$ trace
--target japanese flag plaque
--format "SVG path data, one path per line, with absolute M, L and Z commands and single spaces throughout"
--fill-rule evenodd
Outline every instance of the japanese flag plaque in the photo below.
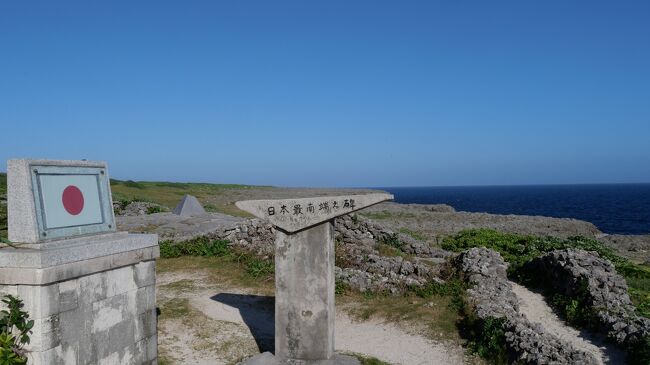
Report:
M 17 242 L 34 243 L 42 241 L 92 234 L 115 231 L 115 225 L 106 164 L 102 162 L 76 161 L 12 160 L 7 164 L 12 173 L 8 178 L 13 180 L 9 185 L 13 190 L 8 195 L 14 214 L 9 216 L 10 236 L 10 240 Z M 19 220 L 22 227 L 18 227 Z

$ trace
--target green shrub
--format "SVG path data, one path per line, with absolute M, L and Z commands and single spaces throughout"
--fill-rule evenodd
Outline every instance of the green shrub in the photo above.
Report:
M 384 244 L 400 250 L 402 249 L 403 243 L 399 240 L 399 236 L 396 232 L 392 234 L 387 234 L 383 236 L 380 240 L 380 242 Z
M 464 336 L 469 339 L 468 348 L 473 352 L 495 364 L 508 364 L 508 353 L 506 347 L 504 324 L 506 318 L 499 318 L 489 317 L 483 320 L 472 314 L 467 314 L 463 319 L 461 323 L 461 331 Z
M 224 257 L 232 254 L 232 250 L 228 241 L 220 240 L 210 240 L 204 237 L 200 237 L 191 240 L 177 243 L 170 241 L 163 241 L 159 243 L 161 257 L 166 258 L 171 258 L 183 256 L 195 256 L 218 257 Z
M 556 250 L 571 248 L 597 252 L 600 256 L 611 261 L 619 273 L 624 276 L 628 284 L 630 296 L 637 309 L 638 313 L 646 317 L 650 317 L 650 268 L 635 264 L 626 259 L 615 254 L 613 250 L 594 239 L 576 236 L 565 239 L 550 237 L 542 237 L 526 236 L 499 232 L 489 229 L 473 229 L 463 231 L 456 235 L 443 240 L 442 247 L 448 250 L 458 252 L 475 247 L 484 247 L 498 251 L 510 265 L 508 269 L 509 275 L 520 281 L 525 281 L 529 279 L 521 269 L 524 264 L 534 258 L 551 251 Z
M 29 336 L 32 332 L 32 329 L 34 325 L 34 321 L 29 319 L 28 313 L 22 310 L 24 305 L 22 300 L 11 295 L 7 295 L 1 300 L 7 307 L 7 309 L 0 311 L 0 364 L 6 365 L 23 364 L 27 364 L 27 359 L 24 348 L 31 341 Z
M 347 292 L 351 289 L 349 285 L 343 281 L 339 279 L 336 279 L 335 282 L 335 294 L 342 295 L 340 294 L 344 294 Z
M 465 283 L 458 279 L 452 279 L 440 284 L 439 282 L 431 281 L 422 286 L 413 286 L 409 288 L 409 291 L 422 298 L 428 298 L 432 296 L 447 296 L 451 297 L 450 306 L 454 309 L 462 312 L 464 308 L 464 298 L 463 296 L 467 287 Z
M 156 205 L 152 206 L 149 206 L 146 213 L 149 214 L 153 214 L 162 212 L 166 211 L 160 206 Z

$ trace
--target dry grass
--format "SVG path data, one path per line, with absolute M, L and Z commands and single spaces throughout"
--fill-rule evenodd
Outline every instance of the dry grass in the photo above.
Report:
M 451 297 L 435 296 L 428 298 L 422 298 L 412 295 L 397 296 L 381 295 L 373 295 L 358 293 L 347 293 L 337 297 L 337 304 L 353 318 L 362 321 L 374 319 L 386 320 L 398 324 L 436 341 L 450 341 L 454 343 L 462 343 L 456 324 L 460 318 L 456 310 L 451 307 Z
M 200 272 L 207 275 L 207 282 L 216 283 L 223 287 L 243 287 L 260 294 L 265 295 L 273 295 L 275 289 L 273 277 L 256 278 L 250 275 L 247 271 L 244 265 L 221 257 L 209 257 L 184 256 L 176 258 L 171 258 L 159 259 L 157 262 L 157 271 L 160 273 L 191 270 L 195 272 Z M 186 279 L 178 282 L 167 284 L 171 289 L 188 290 L 195 284 Z

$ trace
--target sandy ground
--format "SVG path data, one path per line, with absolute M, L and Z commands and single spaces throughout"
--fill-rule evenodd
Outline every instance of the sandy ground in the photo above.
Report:
M 605 342 L 605 339 L 600 336 L 596 336 L 586 331 L 580 331 L 568 325 L 557 316 L 549 306 L 541 294 L 533 292 L 518 284 L 511 282 L 513 291 L 517 296 L 520 302 L 520 310 L 530 321 L 539 323 L 549 332 L 564 340 L 568 341 L 577 348 L 590 353 L 600 360 L 600 364 L 621 364 L 625 363 L 625 354 L 621 351 L 613 346 Z
M 206 284 L 206 276 L 199 273 L 183 272 L 163 273 L 158 276 L 157 293 L 159 304 L 163 305 L 166 301 L 187 298 L 193 314 L 162 320 L 159 324 L 159 348 L 161 353 L 174 364 L 203 364 L 220 365 L 233 364 L 243 358 L 272 349 L 274 332 L 273 307 L 273 297 L 248 294 L 245 289 L 217 287 Z M 438 343 L 409 331 L 395 324 L 374 320 L 358 322 L 339 310 L 336 319 L 335 349 L 341 352 L 356 353 L 374 357 L 391 364 L 412 365 L 437 364 L 464 364 L 465 351 L 460 345 Z M 187 290 L 179 289 L 173 284 L 190 280 L 197 285 Z

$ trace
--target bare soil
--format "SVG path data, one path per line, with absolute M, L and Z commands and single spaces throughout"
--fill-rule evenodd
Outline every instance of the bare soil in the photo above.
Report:
M 244 358 L 266 351 L 273 350 L 274 322 L 274 300 L 267 290 L 258 291 L 235 285 L 227 280 L 220 282 L 207 270 L 187 270 L 162 271 L 157 277 L 157 300 L 162 313 L 159 319 L 159 348 L 161 364 L 234 364 Z M 458 364 L 482 362 L 468 355 L 460 344 L 433 340 L 422 335 L 406 326 L 374 317 L 365 321 L 350 316 L 340 307 L 337 312 L 335 342 L 337 351 L 373 357 L 391 364 L 413 365 L 436 364 Z

